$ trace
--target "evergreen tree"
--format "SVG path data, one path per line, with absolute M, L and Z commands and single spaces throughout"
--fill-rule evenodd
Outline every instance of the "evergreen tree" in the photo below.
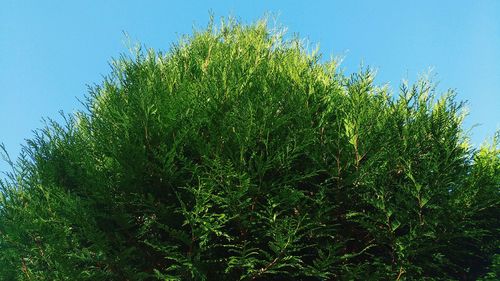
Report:
M 50 121 L 28 141 L 8 177 L 1 182 L 0 211 L 0 280 L 477 280 L 494 280 L 498 275 L 499 240 L 500 134 L 479 149 L 471 148 L 462 129 L 463 112 L 452 91 L 437 95 L 433 82 L 424 77 L 413 85 L 403 84 L 394 94 L 388 87 L 375 85 L 373 72 L 367 68 L 349 76 L 338 70 L 338 61 L 323 62 L 317 52 L 310 53 L 299 38 L 285 39 L 283 32 L 268 29 L 265 20 L 246 26 L 230 19 L 184 38 L 166 53 L 138 50 L 134 57 L 123 56 L 112 62 L 112 72 L 101 84 L 91 87 L 82 111 L 65 117 L 65 123 Z

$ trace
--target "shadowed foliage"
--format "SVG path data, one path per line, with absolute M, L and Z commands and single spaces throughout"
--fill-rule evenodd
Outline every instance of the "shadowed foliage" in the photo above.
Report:
M 27 142 L 11 173 L 1 182 L 0 213 L 0 280 L 477 280 L 496 280 L 499 268 L 499 214 L 500 154 L 498 132 L 492 143 L 475 150 L 468 144 L 462 126 L 462 104 L 455 102 L 453 91 L 436 95 L 434 84 L 424 77 L 412 85 L 404 83 L 395 93 L 374 84 L 374 74 L 369 68 L 348 76 L 340 72 L 336 61 L 323 62 L 317 52 L 309 53 L 299 38 L 285 39 L 283 32 L 269 29 L 265 20 L 246 26 L 232 20 L 225 20 L 181 40 L 166 53 L 138 50 L 133 57 L 124 56 L 112 62 L 112 72 L 101 84 L 91 87 L 82 111 L 65 117 L 65 122 L 50 121 Z

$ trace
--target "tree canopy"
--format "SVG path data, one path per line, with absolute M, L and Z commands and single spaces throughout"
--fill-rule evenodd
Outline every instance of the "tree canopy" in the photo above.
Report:
M 500 268 L 499 238 L 500 134 L 478 149 L 471 146 L 461 123 L 465 115 L 453 91 L 437 94 L 433 81 L 423 78 L 411 85 L 404 83 L 397 89 L 375 85 L 373 71 L 365 69 L 350 75 L 343 74 L 335 60 L 325 62 L 319 53 L 309 51 L 300 38 L 289 38 L 278 29 L 270 29 L 265 20 L 247 26 L 234 20 L 223 20 L 182 39 L 165 53 L 141 49 L 131 56 L 123 56 L 112 62 L 112 71 L 100 84 L 90 87 L 81 112 L 64 116 L 65 122 L 48 121 L 26 144 L 8 177 L 1 182 L 0 211 L 0 280 L 477 280 L 497 280 Z

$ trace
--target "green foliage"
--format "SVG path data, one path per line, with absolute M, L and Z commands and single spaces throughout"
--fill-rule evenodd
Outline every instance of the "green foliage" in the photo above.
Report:
M 165 54 L 138 50 L 134 58 L 122 57 L 112 63 L 113 71 L 101 84 L 92 87 L 84 105 L 86 110 L 70 116 L 61 124 L 51 121 L 28 142 L 8 178 L 1 182 L 0 213 L 0 280 L 476 280 L 494 280 L 498 276 L 500 152 L 498 135 L 491 144 L 476 150 L 470 147 L 462 130 L 462 104 L 455 103 L 453 91 L 438 96 L 432 83 L 424 77 L 414 85 L 403 84 L 397 94 L 375 85 L 373 72 L 365 69 L 348 77 L 339 71 L 337 61 L 323 62 L 317 53 L 310 54 L 298 38 L 284 39 L 283 33 L 269 30 L 265 21 L 247 26 L 228 20 L 187 37 Z

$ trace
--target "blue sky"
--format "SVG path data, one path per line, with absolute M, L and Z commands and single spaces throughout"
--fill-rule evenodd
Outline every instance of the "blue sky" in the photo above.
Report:
M 276 15 L 279 24 L 287 27 L 291 34 L 295 33 L 309 40 L 313 45 L 318 43 L 325 58 L 340 56 L 344 58 L 342 65 L 347 73 L 357 71 L 361 63 L 378 69 L 378 83 L 389 83 L 395 91 L 403 78 L 412 81 L 432 68 L 439 83 L 438 89 L 444 91 L 449 88 L 457 89 L 459 100 L 467 100 L 470 113 L 465 123 L 465 129 L 480 124 L 472 130 L 472 144 L 478 145 L 500 128 L 500 1 L 494 0 L 469 1 L 465 0 L 444 1 L 265 1 L 162 1 L 44 1 L 0 0 L 0 142 L 4 143 L 13 158 L 17 157 L 22 142 L 33 135 L 31 130 L 42 127 L 42 117 L 58 118 L 59 110 L 70 113 L 82 108 L 79 102 L 87 92 L 87 85 L 99 83 L 110 70 L 109 59 L 128 52 L 124 31 L 135 42 L 164 51 L 182 35 L 191 33 L 193 27 L 205 27 L 211 10 L 216 18 L 232 15 L 247 23 L 257 20 L 267 13 Z M 8 170 L 6 163 L 0 163 L 0 171 Z

